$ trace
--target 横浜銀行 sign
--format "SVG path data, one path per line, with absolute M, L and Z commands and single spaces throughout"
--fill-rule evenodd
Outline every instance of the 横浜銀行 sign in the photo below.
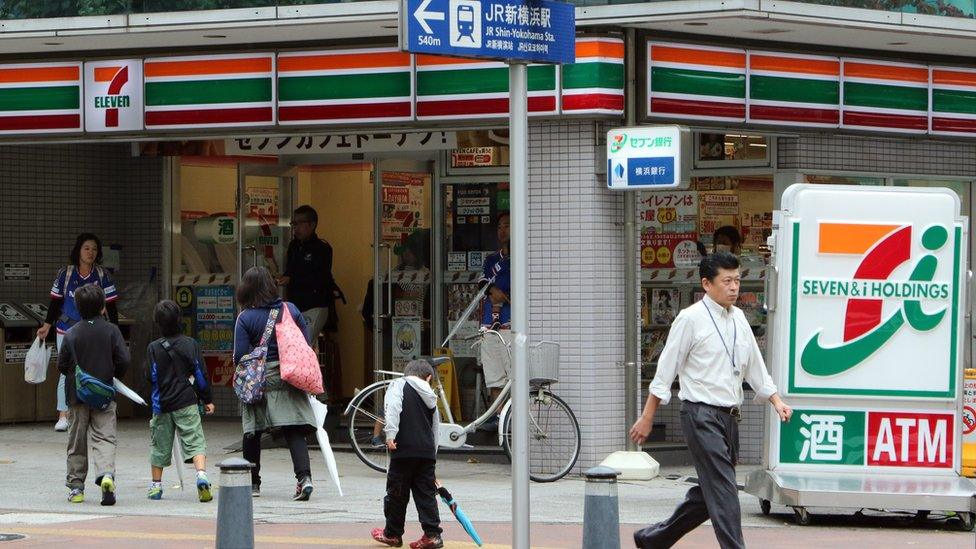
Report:
M 416 53 L 445 55 L 543 63 L 572 63 L 575 59 L 575 8 L 572 4 L 548 0 L 402 0 L 400 10 L 400 44 L 402 50 Z

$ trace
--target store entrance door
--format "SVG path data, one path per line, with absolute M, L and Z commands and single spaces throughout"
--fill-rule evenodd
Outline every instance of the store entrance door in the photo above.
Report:
M 402 371 L 404 365 L 413 358 L 431 354 L 432 274 L 432 176 L 425 163 L 387 161 L 376 161 L 373 165 L 374 201 L 372 311 L 373 315 L 373 360 L 364 378 L 374 380 L 374 370 Z
M 240 164 L 238 171 L 238 223 L 240 228 L 239 249 L 240 266 L 237 281 L 250 267 L 259 266 L 267 267 L 276 279 L 284 271 L 287 246 L 291 236 L 290 222 L 293 196 L 297 170 L 291 167 Z

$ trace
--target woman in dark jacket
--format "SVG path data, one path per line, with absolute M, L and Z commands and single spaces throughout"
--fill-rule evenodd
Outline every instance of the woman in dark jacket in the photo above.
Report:
M 296 491 L 293 500 L 308 501 L 313 489 L 307 443 L 305 436 L 315 428 L 314 414 L 306 393 L 282 381 L 280 375 L 278 348 L 274 330 L 267 341 L 266 371 L 264 399 L 252 404 L 242 404 L 243 457 L 256 465 L 252 472 L 252 495 L 260 495 L 260 468 L 261 436 L 264 431 L 280 430 L 289 448 L 297 481 Z M 303 317 L 295 305 L 281 300 L 278 296 L 278 289 L 269 271 L 264 267 L 252 267 L 243 276 L 237 291 L 237 300 L 242 309 L 235 326 L 234 360 L 237 365 L 241 358 L 258 346 L 272 310 L 279 311 L 276 323 L 282 320 L 281 307 L 287 306 L 294 321 L 303 331 L 308 339 L 308 330 Z

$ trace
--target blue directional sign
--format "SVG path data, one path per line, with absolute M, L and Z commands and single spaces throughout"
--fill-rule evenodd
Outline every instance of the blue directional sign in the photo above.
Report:
M 575 61 L 575 9 L 572 4 L 550 0 L 400 0 L 400 48 L 407 52 L 542 63 L 571 63 Z

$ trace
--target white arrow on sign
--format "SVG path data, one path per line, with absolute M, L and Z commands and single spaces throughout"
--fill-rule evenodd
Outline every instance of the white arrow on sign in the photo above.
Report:
M 432 0 L 423 0 L 422 2 L 414 14 L 415 17 L 421 26 L 427 34 L 432 34 L 433 32 L 427 21 L 432 20 L 442 21 L 446 18 L 444 12 L 426 11 Z

